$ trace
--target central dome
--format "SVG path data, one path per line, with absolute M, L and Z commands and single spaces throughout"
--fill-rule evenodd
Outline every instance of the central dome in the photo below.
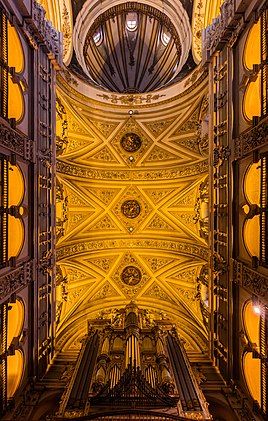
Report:
M 167 14 L 151 5 L 133 2 L 115 4 L 115 5 L 106 9 L 102 14 L 82 15 L 78 22 L 83 22 L 77 32 L 83 35 L 79 37 L 83 45 L 78 46 L 76 52 L 78 60 L 88 77 L 90 83 L 98 87 L 113 92 L 128 93 L 140 93 L 158 90 L 171 82 L 173 78 L 177 76 L 187 59 L 189 50 L 189 41 L 187 37 L 188 17 L 183 8 L 175 24 Z

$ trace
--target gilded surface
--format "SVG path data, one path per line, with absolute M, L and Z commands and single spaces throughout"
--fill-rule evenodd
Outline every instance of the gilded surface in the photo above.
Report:
M 138 284 L 140 282 L 141 278 L 142 275 L 140 269 L 134 266 L 128 266 L 122 271 L 121 276 L 121 280 L 126 284 L 130 286 Z
M 120 142 L 122 148 L 127 152 L 135 152 L 139 150 L 142 142 L 140 138 L 137 134 L 133 133 L 126 133 L 122 138 Z
M 123 109 L 108 109 L 100 104 L 81 103 L 79 94 L 70 100 L 61 93 L 60 100 L 66 111 L 66 120 L 68 124 L 68 141 L 57 162 L 58 180 L 62 188 L 56 216 L 63 222 L 64 234 L 57 239 L 57 263 L 62 271 L 64 282 L 56 288 L 63 303 L 58 312 L 58 349 L 65 349 L 78 342 L 87 327 L 87 319 L 99 318 L 103 312 L 123 307 L 132 299 L 141 307 L 164 314 L 176 324 L 189 350 L 206 349 L 206 332 L 200 307 L 198 276 L 208 259 L 207 243 L 200 235 L 201 225 L 195 213 L 200 199 L 200 189 L 207 177 L 208 167 L 207 157 L 199 146 L 201 125 L 207 114 L 206 92 L 199 87 L 186 103 L 183 96 L 167 109 L 160 108 L 152 104 L 150 110 L 137 107 L 131 116 Z
M 121 208 L 122 214 L 128 218 L 132 218 L 131 219 L 135 218 L 140 214 L 141 210 L 141 208 L 139 202 L 136 200 L 125 200 L 121 206 Z

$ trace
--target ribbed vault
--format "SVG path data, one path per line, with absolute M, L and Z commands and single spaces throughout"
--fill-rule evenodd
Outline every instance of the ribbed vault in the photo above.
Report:
M 58 349 L 80 346 L 80 339 L 87 330 L 88 319 L 105 317 L 123 307 L 132 300 L 150 312 L 152 318 L 172 320 L 177 326 L 186 343 L 186 349 L 198 351 L 206 349 L 206 331 L 200 296 L 200 286 L 199 275 L 208 258 L 206 237 L 207 205 L 207 142 L 205 128 L 207 111 L 206 75 L 200 72 L 195 87 L 187 88 L 188 84 L 183 81 L 181 94 L 169 100 L 137 105 L 133 113 L 129 113 L 129 105 L 109 105 L 106 101 L 95 101 L 73 91 L 71 99 L 64 78 L 59 78 L 58 99 L 58 154 L 57 206 L 58 320 Z
M 201 30 L 219 11 L 220 1 L 193 2 L 181 1 L 134 3 L 103 0 L 100 7 L 98 0 L 88 1 L 59 1 L 43 0 L 43 4 L 54 24 L 64 32 L 65 66 L 58 77 L 57 124 L 57 317 L 57 346 L 59 350 L 79 349 L 81 339 L 87 331 L 90 320 L 116 316 L 117 309 L 123 308 L 132 300 L 141 308 L 147 310 L 150 318 L 175 323 L 188 351 L 200 352 L 207 349 L 208 298 L 207 293 L 208 273 L 207 269 L 208 201 L 207 181 L 208 125 L 207 78 L 201 67 L 196 67 L 201 59 Z M 167 88 L 154 92 L 167 83 Z M 163 38 L 164 32 L 169 38 Z

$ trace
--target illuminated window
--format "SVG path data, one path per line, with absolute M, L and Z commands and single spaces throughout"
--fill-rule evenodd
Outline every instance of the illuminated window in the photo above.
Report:
M 0 249 L 0 268 L 5 266 L 7 264 L 8 256 L 8 220 L 7 213 L 1 211 L 0 216 L 0 230 L 1 242 L 2 246 Z M 1 191 L 0 202 L 1 206 L 3 209 L 8 207 L 8 164 L 7 157 L 1 154 L 0 155 L 0 187 Z
M 268 25 L 268 6 L 266 1 L 266 6 L 264 11 L 262 12 L 261 17 L 261 73 L 261 118 L 267 116 L 268 106 L 268 65 L 267 61 L 268 51 L 268 43 L 267 39 Z
M 246 92 L 244 101 L 246 117 L 251 120 L 255 115 L 261 119 L 267 116 L 268 102 L 268 69 L 267 58 L 268 44 L 267 40 L 268 20 L 268 7 L 266 6 L 261 15 L 259 20 L 252 28 L 249 33 L 244 51 L 244 64 L 249 69 L 253 69 L 255 80 L 250 83 Z
M 128 13 L 126 19 L 126 27 L 128 31 L 132 32 L 136 31 L 138 22 L 137 15 L 136 13 Z
M 135 20 L 128 20 L 127 23 L 127 28 L 129 31 L 133 31 L 137 29 L 137 21 Z
M 243 322 L 245 334 L 245 342 L 244 340 L 245 349 L 243 354 L 242 363 L 244 377 L 249 391 L 254 400 L 257 402 L 261 410 L 265 414 L 267 414 L 267 390 L 266 386 L 267 378 L 267 366 L 266 362 L 267 348 L 267 307 L 261 303 L 258 298 L 253 296 L 246 304 L 243 311 Z
M 161 40 L 164 46 L 167 46 L 171 38 L 170 34 L 167 32 L 163 31 L 161 35 Z
M 0 12 L 0 24 L 1 28 L 0 39 L 1 44 L 0 55 L 0 112 L 0 116 L 4 118 L 8 118 L 8 23 L 6 15 L 2 12 Z
M 93 38 L 93 40 L 96 46 L 99 46 L 102 42 L 102 35 L 101 31 L 96 31 L 98 32 L 94 33 Z

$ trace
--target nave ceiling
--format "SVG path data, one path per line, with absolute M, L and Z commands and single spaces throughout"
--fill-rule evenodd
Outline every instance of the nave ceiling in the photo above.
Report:
M 186 349 L 199 352 L 207 350 L 207 333 L 203 311 L 205 297 L 200 277 L 207 279 L 208 247 L 207 243 L 208 215 L 208 159 L 207 119 L 208 109 L 206 73 L 199 64 L 197 43 L 193 42 L 191 50 L 196 62 L 194 70 L 170 87 L 154 92 L 120 94 L 99 89 L 74 70 L 68 49 L 77 42 L 74 35 L 67 44 L 67 19 L 62 31 L 65 36 L 65 65 L 58 75 L 57 106 L 57 186 L 56 190 L 57 240 L 57 349 L 79 349 L 82 336 L 87 332 L 89 321 L 96 318 L 114 320 L 118 311 L 132 300 L 154 319 L 175 325 L 185 342 Z M 205 2 L 201 23 L 196 22 L 201 10 L 197 3 L 191 12 L 193 33 L 196 41 L 199 26 L 208 21 L 208 2 Z M 72 15 L 71 4 L 64 1 L 65 18 Z M 44 5 L 51 14 L 51 3 L 47 0 Z
M 177 104 L 169 103 L 168 109 L 161 106 L 141 108 L 130 117 L 127 107 L 111 108 L 67 98 L 65 90 L 59 88 L 58 113 L 58 132 L 67 134 L 66 144 L 59 143 L 57 198 L 57 219 L 58 229 L 57 258 L 60 275 L 62 308 L 58 326 L 59 337 L 66 334 L 69 340 L 86 332 L 88 318 L 101 317 L 133 300 L 144 309 L 150 309 L 161 317 L 176 320 L 183 336 L 187 335 L 188 347 L 204 348 L 206 332 L 200 307 L 200 285 L 197 278 L 208 258 L 206 239 L 200 237 L 200 208 L 207 200 L 207 145 L 205 136 L 197 141 L 196 130 L 201 131 L 201 122 L 207 115 L 207 100 L 204 80 L 195 91 L 189 93 L 189 99 L 186 104 L 180 99 Z M 126 143 L 122 142 L 130 133 L 135 133 L 137 138 Z M 196 334 L 200 334 L 200 344 L 196 345 Z

